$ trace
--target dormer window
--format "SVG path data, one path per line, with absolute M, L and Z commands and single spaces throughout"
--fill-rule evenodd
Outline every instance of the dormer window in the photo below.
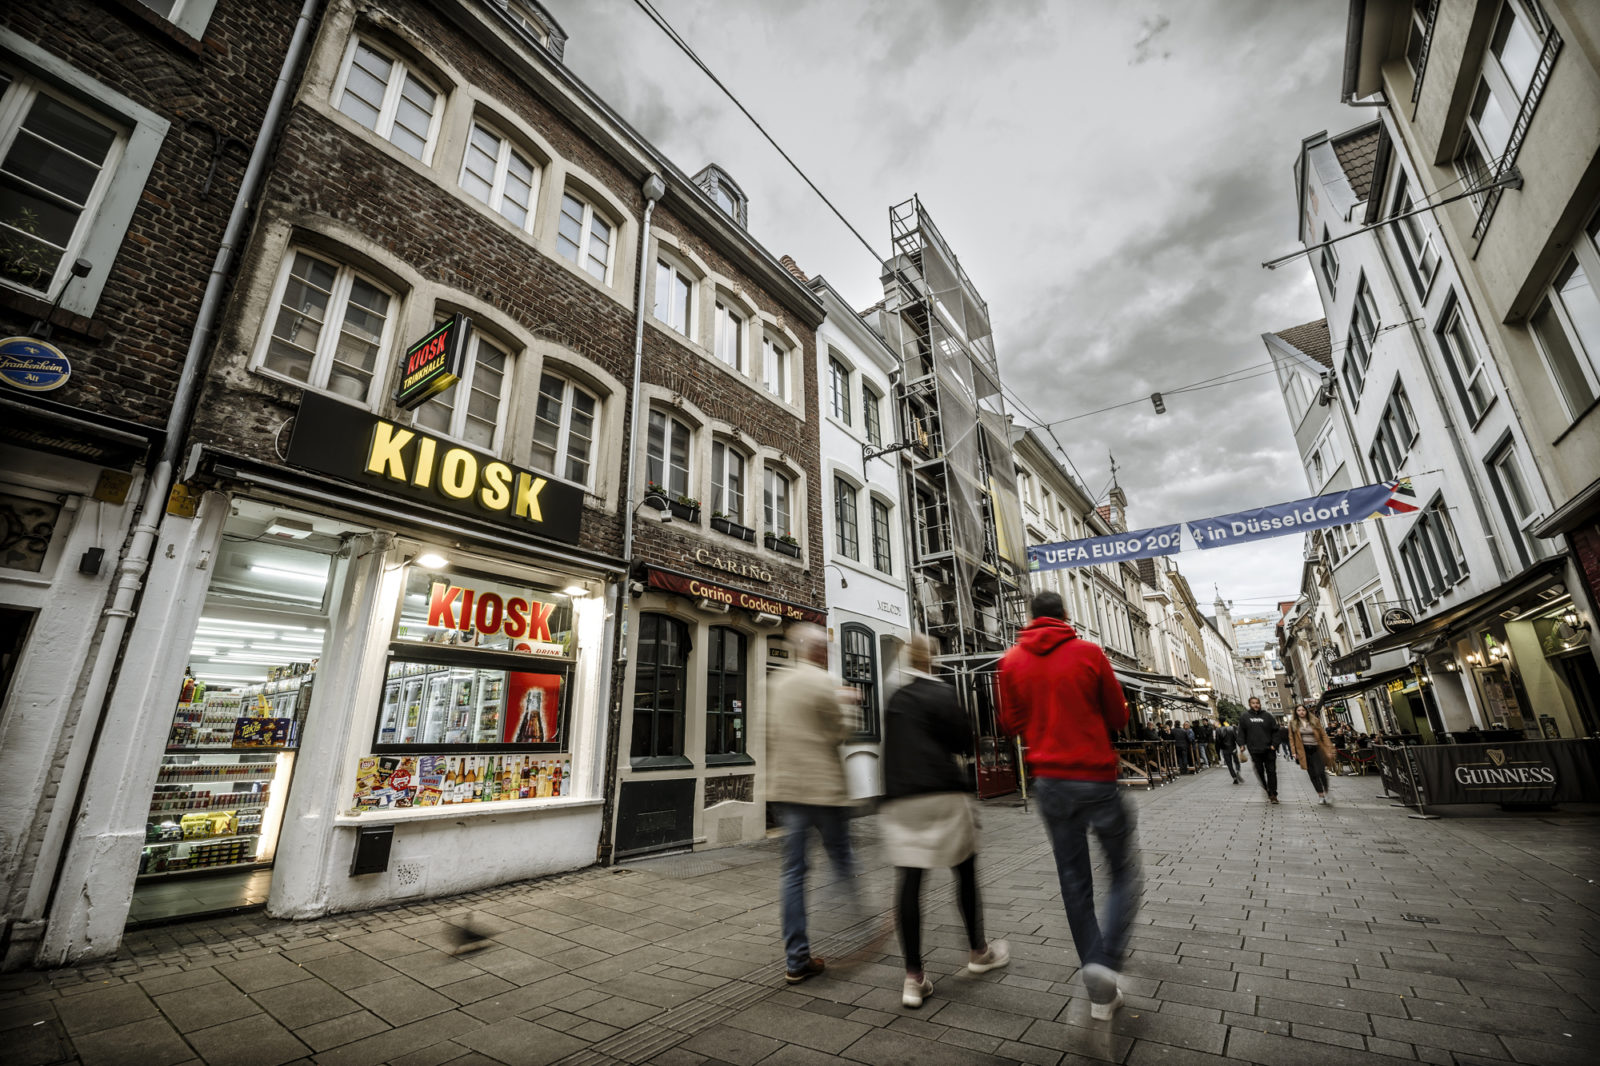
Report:
M 711 199 L 715 204 L 741 227 L 748 227 L 748 201 L 739 186 L 717 165 L 711 164 L 694 176 L 693 180 Z

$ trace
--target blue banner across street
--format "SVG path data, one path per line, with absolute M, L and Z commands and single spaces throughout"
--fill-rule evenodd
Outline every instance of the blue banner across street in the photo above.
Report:
M 1395 482 L 1371 485 L 1231 514 L 1188 522 L 1189 531 L 1197 547 L 1208 549 L 1358 522 L 1381 512 L 1390 513 L 1391 498 L 1398 490 Z M 1401 505 L 1395 509 L 1412 510 L 1409 506 Z
M 1174 554 L 1180 550 L 1180 524 L 1175 524 L 1098 537 L 1059 542 L 1028 547 L 1029 569 L 1035 571 L 1060 569 L 1139 559 Z

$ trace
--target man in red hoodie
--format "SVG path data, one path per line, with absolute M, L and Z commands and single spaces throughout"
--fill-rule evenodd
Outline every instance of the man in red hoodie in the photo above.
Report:
M 1123 692 L 1101 647 L 1080 638 L 1067 620 L 1061 596 L 1043 591 L 1031 600 L 1032 619 L 1000 664 L 1001 723 L 1008 733 L 1023 738 L 1034 794 L 1054 852 L 1063 901 L 1095 1020 L 1108 1020 L 1123 1002 L 1117 978 L 1142 889 L 1134 821 L 1117 784 L 1119 762 L 1111 735 L 1126 726 L 1129 715 Z M 1102 921 L 1097 921 L 1087 833 L 1092 830 L 1102 844 L 1112 873 Z

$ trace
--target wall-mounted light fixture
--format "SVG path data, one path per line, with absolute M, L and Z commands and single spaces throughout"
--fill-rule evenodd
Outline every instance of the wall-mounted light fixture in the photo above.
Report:
M 437 570 L 448 566 L 448 560 L 444 555 L 437 551 L 429 549 L 422 552 L 414 559 L 415 565 L 431 570 Z

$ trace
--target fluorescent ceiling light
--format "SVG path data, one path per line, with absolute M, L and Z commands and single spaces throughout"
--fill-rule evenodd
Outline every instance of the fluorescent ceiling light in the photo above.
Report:
M 448 559 L 437 551 L 429 550 L 421 553 L 415 558 L 414 563 L 419 566 L 429 569 L 440 569 L 448 566 Z
M 562 591 L 571 598 L 582 598 L 589 596 L 589 590 L 585 587 L 581 585 L 571 585 Z
M 307 581 L 326 581 L 326 573 L 321 574 L 257 564 L 252 564 L 248 567 L 251 572 Z
M 193 676 L 199 679 L 226 681 L 234 681 L 252 683 L 259 682 L 263 679 L 257 675 L 229 674 L 205 672 L 196 672 Z
M 251 628 L 264 629 L 306 631 L 308 627 L 299 625 L 276 623 L 272 623 L 201 617 L 200 626 L 218 626 L 223 627 L 242 626 Z M 322 632 L 319 627 L 316 632 Z

